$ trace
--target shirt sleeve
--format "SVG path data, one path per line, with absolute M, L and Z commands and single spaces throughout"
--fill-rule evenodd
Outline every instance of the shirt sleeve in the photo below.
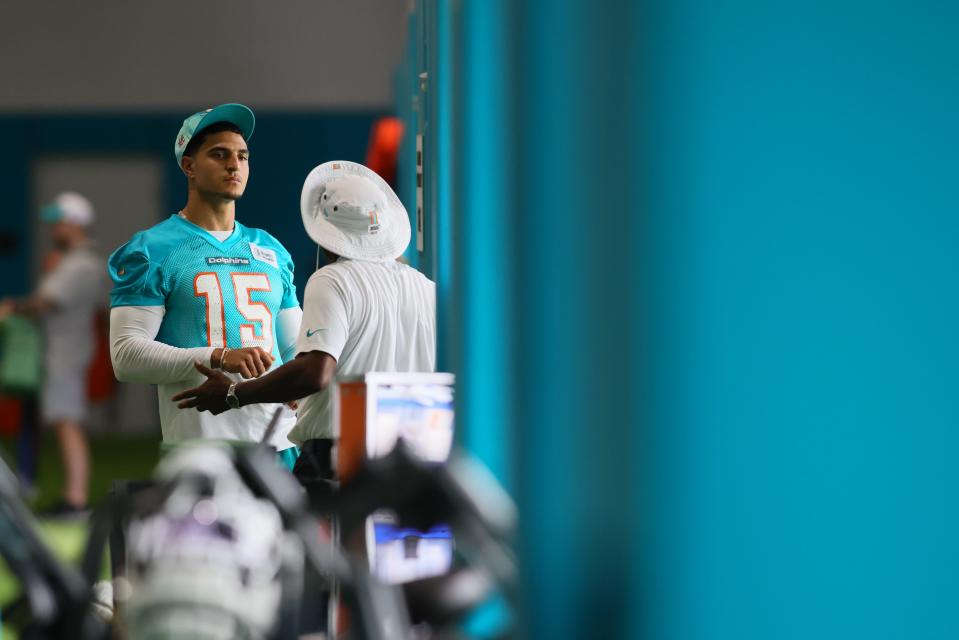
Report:
M 141 238 L 135 238 L 117 249 L 109 258 L 108 269 L 113 285 L 111 296 L 111 307 L 128 306 L 156 306 L 165 304 L 165 294 L 160 266 L 151 261 L 148 248 Z
M 342 289 L 331 279 L 317 273 L 308 283 L 304 295 L 304 310 L 297 341 L 297 353 L 306 353 L 312 351 L 323 351 L 338 360 L 349 336 L 349 323 L 348 302 Z
M 214 347 L 177 348 L 155 340 L 165 314 L 164 306 L 133 306 L 125 305 L 111 309 L 110 320 L 110 352 L 115 374 L 119 381 L 160 384 L 189 380 L 195 376 L 194 362 L 199 361 L 208 365 Z
M 298 305 L 290 308 L 282 309 L 278 315 L 277 330 L 278 350 L 280 354 L 282 362 L 288 362 L 296 356 L 296 343 L 303 312 Z

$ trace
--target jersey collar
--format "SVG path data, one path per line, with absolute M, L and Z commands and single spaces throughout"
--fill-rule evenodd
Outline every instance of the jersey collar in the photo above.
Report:
M 222 242 L 205 229 L 195 224 L 178 214 L 173 214 L 171 217 L 178 223 L 183 225 L 193 233 L 202 237 L 211 244 L 219 249 L 226 250 L 230 248 L 240 240 L 245 234 L 243 233 L 244 227 L 238 220 L 234 219 L 234 230 L 232 234 Z

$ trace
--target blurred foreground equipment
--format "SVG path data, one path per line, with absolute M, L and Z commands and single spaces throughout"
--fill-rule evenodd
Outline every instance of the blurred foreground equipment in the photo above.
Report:
M 151 482 L 119 484 L 110 499 L 97 510 L 85 565 L 90 576 L 109 538 L 113 565 L 116 625 L 132 638 L 289 640 L 325 627 L 329 638 L 385 640 L 459 637 L 462 621 L 492 597 L 515 603 L 516 562 L 510 544 L 517 517 L 513 503 L 488 471 L 468 456 L 453 450 L 453 375 L 429 373 L 370 373 L 337 382 L 334 388 L 335 440 L 307 442 L 300 462 L 317 471 L 298 476 L 305 486 L 277 463 L 275 450 L 264 444 L 229 445 L 200 441 L 176 448 L 161 462 Z
M 86 579 L 79 571 L 61 562 L 42 540 L 32 515 L 20 499 L 17 480 L 5 464 L 0 460 L 0 554 L 21 587 L 21 594 L 11 602 L 3 603 L 2 616 L 3 623 L 13 628 L 25 640 L 97 640 L 107 637 L 107 628 L 94 612 L 92 580 Z
M 448 466 L 423 463 L 400 441 L 388 456 L 362 464 L 348 490 L 314 493 L 309 502 L 301 486 L 277 464 L 273 450 L 261 445 L 227 448 L 207 443 L 176 450 L 159 466 L 155 480 L 100 507 L 87 559 L 100 558 L 112 525 L 126 521 L 125 567 L 115 567 L 115 575 L 126 575 L 124 588 L 116 588 L 118 626 L 133 638 L 255 638 L 288 640 L 299 637 L 298 612 L 319 594 L 303 592 L 304 562 L 337 589 L 350 620 L 349 631 L 339 637 L 381 639 L 455 637 L 455 625 L 496 587 L 511 589 L 516 565 L 507 541 L 515 522 L 515 508 L 493 479 L 466 458 L 455 454 Z M 368 515 L 383 507 L 394 511 L 404 526 L 426 528 L 437 522 L 449 522 L 458 542 L 459 561 L 449 574 L 401 584 L 386 584 L 373 575 L 366 557 L 331 542 L 320 522 L 331 515 L 339 522 L 344 540 L 363 528 Z

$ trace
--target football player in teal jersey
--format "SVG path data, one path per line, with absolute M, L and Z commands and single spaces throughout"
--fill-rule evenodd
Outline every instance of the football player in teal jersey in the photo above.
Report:
M 165 444 L 203 438 L 250 442 L 261 441 L 276 410 L 281 409 L 280 420 L 269 441 L 291 467 L 297 452 L 286 436 L 296 419 L 285 405 L 252 405 L 217 416 L 177 408 L 168 398 L 202 381 L 193 364 L 200 361 L 237 379 L 257 377 L 295 355 L 295 341 L 302 315 L 293 283 L 293 262 L 284 247 L 265 231 L 245 227 L 235 219 L 235 202 L 243 195 L 249 175 L 249 141 L 256 123 L 252 111 L 241 104 L 226 104 L 191 115 L 184 122 L 175 140 L 175 154 L 189 186 L 186 207 L 157 225 L 140 232 L 111 255 L 108 268 L 114 284 L 111 296 L 111 355 L 118 380 L 157 384 L 162 432 Z

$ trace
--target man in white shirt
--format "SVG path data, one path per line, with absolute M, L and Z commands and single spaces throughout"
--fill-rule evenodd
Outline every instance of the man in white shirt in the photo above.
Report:
M 64 192 L 42 210 L 41 216 L 50 226 L 54 246 L 61 256 L 55 266 L 44 275 L 35 293 L 28 298 L 0 302 L 0 318 L 14 312 L 43 319 L 45 343 L 44 362 L 45 376 L 41 399 L 42 422 L 53 427 L 57 435 L 64 467 L 64 486 L 61 500 L 45 511 L 46 515 L 65 517 L 84 514 L 87 505 L 90 456 L 86 436 L 82 427 L 88 416 L 87 375 L 94 352 L 95 316 L 105 305 L 107 287 L 103 260 L 91 247 L 87 231 L 94 220 L 94 208 L 84 196 L 73 192 Z
M 396 261 L 410 241 L 410 225 L 407 212 L 391 188 L 377 175 L 362 165 L 338 160 L 318 166 L 306 178 L 301 197 L 301 213 L 306 231 L 324 250 L 332 262 L 314 273 L 305 288 L 303 317 L 297 340 L 297 357 L 263 377 L 238 383 L 198 362 L 196 368 L 209 377 L 207 381 L 172 398 L 182 407 L 218 414 L 231 408 L 255 403 L 300 400 L 297 424 L 288 437 L 298 445 L 311 441 L 328 441 L 332 436 L 330 385 L 334 375 L 347 376 L 373 371 L 428 372 L 435 369 L 435 284 L 418 271 Z

